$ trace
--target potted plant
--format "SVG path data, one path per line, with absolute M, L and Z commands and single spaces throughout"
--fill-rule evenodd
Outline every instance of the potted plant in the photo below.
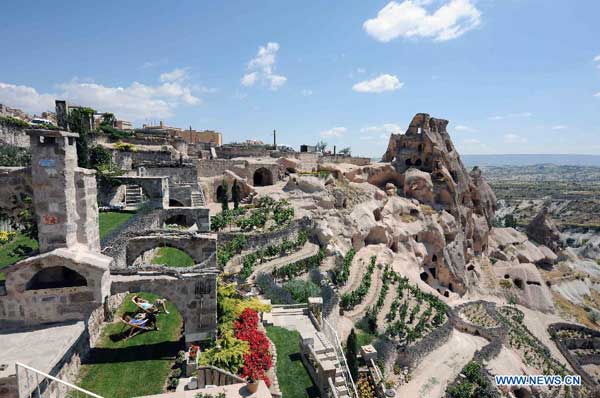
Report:
M 258 388 L 258 384 L 263 375 L 263 370 L 259 368 L 253 364 L 248 364 L 247 362 L 245 369 L 245 375 L 247 383 L 246 387 L 247 387 L 248 392 L 252 394 L 257 392 Z

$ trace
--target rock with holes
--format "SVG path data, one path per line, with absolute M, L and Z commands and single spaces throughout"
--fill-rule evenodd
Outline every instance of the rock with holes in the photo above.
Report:
M 553 312 L 554 308 L 550 290 L 546 285 L 537 268 L 534 264 L 528 263 L 515 264 L 507 262 L 499 261 L 492 267 L 499 280 L 504 280 L 507 282 L 500 282 L 500 288 L 506 297 L 510 299 L 514 299 L 520 304 L 531 309 L 546 312 Z

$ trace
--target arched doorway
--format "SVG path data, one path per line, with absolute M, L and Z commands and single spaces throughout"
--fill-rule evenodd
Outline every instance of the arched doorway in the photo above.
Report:
M 270 170 L 266 169 L 268 168 L 261 167 L 254 172 L 253 179 L 253 185 L 256 186 L 264 186 L 273 185 L 273 175 Z
M 74 287 L 87 286 L 87 280 L 79 273 L 69 268 L 62 266 L 56 266 L 43 269 L 36 273 L 26 286 L 26 290 L 57 289 L 57 288 Z

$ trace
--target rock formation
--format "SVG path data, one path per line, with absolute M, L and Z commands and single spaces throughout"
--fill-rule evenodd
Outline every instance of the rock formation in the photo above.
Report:
M 550 217 L 548 213 L 548 209 L 545 206 L 532 220 L 527 226 L 526 229 L 527 236 L 531 239 L 546 246 L 556 252 L 561 249 L 560 233 L 556 225 Z

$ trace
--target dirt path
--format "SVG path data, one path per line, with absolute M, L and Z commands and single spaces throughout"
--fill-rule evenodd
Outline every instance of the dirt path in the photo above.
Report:
M 319 250 L 319 246 L 308 241 L 301 249 L 286 256 L 277 258 L 258 265 L 254 269 L 251 275 L 248 279 L 249 282 L 253 283 L 256 276 L 260 273 L 269 273 L 275 268 L 294 263 L 316 255 Z
M 443 396 L 446 386 L 450 382 L 458 375 L 460 371 L 472 358 L 474 352 L 487 344 L 487 340 L 454 330 L 448 342 L 441 347 L 428 354 L 421 362 L 414 372 L 410 381 L 396 389 L 397 396 L 404 397 L 439 398 Z

